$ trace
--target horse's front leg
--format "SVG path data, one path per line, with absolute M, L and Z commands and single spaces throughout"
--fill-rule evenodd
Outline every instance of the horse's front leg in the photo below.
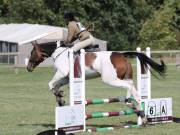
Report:
M 65 102 L 63 98 L 64 96 L 64 91 L 59 89 L 61 88 L 59 87 L 61 87 L 68 83 L 69 81 L 68 77 L 64 77 L 66 78 L 61 79 L 58 83 L 53 90 L 53 94 L 56 96 L 56 100 L 59 106 L 64 106 Z
M 53 88 L 52 92 L 56 98 L 56 102 L 57 102 L 59 106 L 64 106 L 65 102 L 63 99 L 64 95 L 64 91 L 60 90 L 58 90 L 60 89 L 56 87 L 54 88 Z
M 59 106 L 63 106 L 65 103 L 64 99 L 63 101 L 64 93 L 61 89 L 60 91 L 59 88 L 68 83 L 69 79 L 68 81 L 68 77 L 64 77 L 61 73 L 62 72 L 57 71 L 53 78 L 49 83 L 49 87 L 53 94 L 55 95 L 56 99 L 57 102 Z

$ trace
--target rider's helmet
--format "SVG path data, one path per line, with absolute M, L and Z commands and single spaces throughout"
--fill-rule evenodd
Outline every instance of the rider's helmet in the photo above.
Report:
M 64 15 L 64 19 L 68 21 L 74 21 L 75 19 L 74 13 L 70 11 L 65 11 Z

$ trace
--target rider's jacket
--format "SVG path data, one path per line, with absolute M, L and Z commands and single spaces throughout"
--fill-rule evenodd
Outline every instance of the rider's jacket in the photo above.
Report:
M 68 24 L 68 34 L 67 41 L 65 42 L 71 43 L 77 39 L 80 39 L 78 40 L 82 41 L 89 38 L 90 34 L 90 32 L 88 32 L 84 26 L 79 22 L 74 21 L 70 21 Z

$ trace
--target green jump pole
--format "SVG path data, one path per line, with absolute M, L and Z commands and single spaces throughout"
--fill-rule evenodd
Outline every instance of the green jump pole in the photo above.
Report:
M 98 104 L 113 103 L 116 102 L 130 102 L 134 101 L 134 100 L 133 96 L 132 98 L 120 97 L 116 97 L 114 98 L 106 98 L 102 99 L 104 98 L 99 98 L 91 100 L 86 100 L 86 105 L 95 104 L 93 105 Z
M 101 132 L 105 131 L 103 132 L 110 131 L 115 129 L 124 128 L 138 128 L 141 126 L 137 125 L 119 125 L 121 126 L 107 127 L 97 128 L 95 127 L 91 128 L 87 128 L 87 130 L 85 131 L 90 132 Z
M 133 109 L 127 109 L 129 110 L 125 110 L 118 112 L 94 112 L 90 114 L 86 114 L 86 119 L 96 118 L 109 117 L 117 116 L 126 115 L 130 115 L 135 113 L 135 110 Z

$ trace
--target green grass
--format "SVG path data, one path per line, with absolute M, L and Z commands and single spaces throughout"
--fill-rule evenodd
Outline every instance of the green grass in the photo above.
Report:
M 40 132 L 50 129 L 54 129 L 55 118 L 54 114 L 54 110 L 56 105 L 54 96 L 51 93 L 48 88 L 48 81 L 52 78 L 53 74 L 53 68 L 38 68 L 32 73 L 28 73 L 25 68 L 20 68 L 18 74 L 15 74 L 12 68 L 8 68 L 4 66 L 0 66 L 0 135 L 35 135 Z M 180 116 L 180 71 L 176 70 L 175 66 L 168 66 L 168 69 L 166 79 L 161 79 L 159 80 L 153 77 L 152 78 L 152 97 L 173 97 L 173 116 Z M 92 134 L 99 135 L 108 135 L 112 134 L 117 135 L 121 134 L 124 135 L 177 135 L 180 131 L 179 124 L 175 123 L 170 123 L 166 124 L 160 124 L 144 128 L 132 129 L 120 129 L 108 132 L 94 133 Z M 115 88 L 109 86 L 102 83 L 100 78 L 99 78 L 86 81 L 86 97 L 90 99 L 94 98 L 107 97 L 111 97 L 121 95 L 125 95 L 126 91 L 125 89 Z M 128 116 L 110 118 L 96 119 L 88 120 L 87 124 L 94 125 L 117 125 L 123 122 L 130 121 L 136 121 L 136 115 Z M 88 112 L 97 111 L 118 111 L 127 107 L 122 104 L 116 103 L 114 104 L 89 106 L 87 110 Z M 65 98 L 68 104 L 68 88 L 66 85 L 63 89 L 65 90 L 66 98 Z M 85 135 L 93 133 L 78 133 Z

